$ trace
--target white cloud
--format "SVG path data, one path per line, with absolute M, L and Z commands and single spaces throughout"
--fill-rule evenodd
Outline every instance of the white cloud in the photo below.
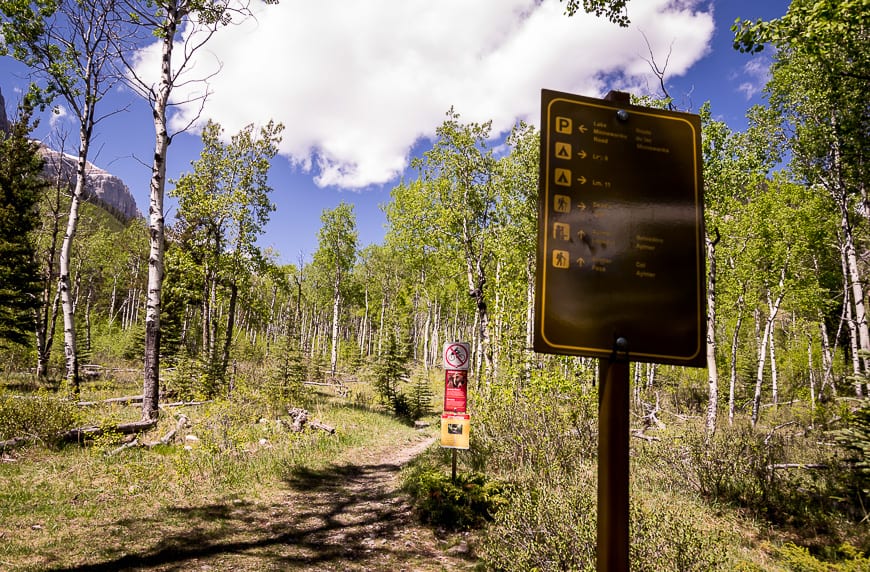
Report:
M 703 1 L 638 0 L 629 4 L 632 27 L 624 29 L 582 13 L 570 18 L 563 15 L 565 5 L 555 0 L 410 0 L 300 1 L 288 0 L 272 6 L 258 5 L 255 19 L 220 30 L 198 56 L 193 72 L 200 78 L 220 66 L 220 73 L 209 79 L 210 94 L 201 120 L 214 119 L 232 134 L 250 123 L 261 124 L 273 119 L 286 125 L 281 153 L 301 168 L 313 170 L 318 185 L 358 188 L 390 181 L 405 169 L 410 148 L 418 138 L 432 136 L 452 105 L 465 121 L 493 121 L 494 131 L 507 131 L 518 118 L 538 124 L 541 87 L 599 97 L 610 88 L 646 93 L 645 85 L 654 85 L 647 60 L 650 48 L 660 64 L 670 54 L 667 71 L 670 77 L 684 74 L 708 49 L 714 28 L 712 12 L 700 10 Z M 173 122 L 176 127 L 184 126 L 198 110 L 197 104 L 181 107 Z M 157 70 L 155 49 L 143 56 L 142 70 Z M 176 89 L 175 101 L 187 100 L 193 93 Z
M 53 107 L 52 112 L 50 116 L 49 122 L 52 129 L 55 130 L 59 127 L 58 126 L 65 122 L 69 116 L 67 109 L 64 105 L 57 104 Z
M 747 77 L 746 81 L 740 83 L 737 90 L 744 93 L 747 101 L 751 99 L 761 91 L 768 82 L 770 78 L 770 59 L 764 55 L 760 55 L 755 57 L 744 65 L 743 70 L 743 74 Z

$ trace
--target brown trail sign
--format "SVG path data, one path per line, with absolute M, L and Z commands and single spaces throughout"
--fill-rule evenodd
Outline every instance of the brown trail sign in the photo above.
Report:
M 696 115 L 639 107 L 545 90 L 542 94 L 541 160 L 535 332 L 535 351 L 595 357 L 611 356 L 616 338 L 626 339 L 630 360 L 702 367 L 706 365 L 705 341 L 704 248 L 700 137 L 700 120 Z
M 706 366 L 703 204 L 701 168 L 700 119 L 695 115 L 630 106 L 628 94 L 612 92 L 605 101 L 543 89 L 542 98 L 539 220 L 534 348 L 537 352 L 599 357 L 598 566 L 600 572 L 628 572 L 629 561 L 629 361 L 641 361 L 700 367 Z

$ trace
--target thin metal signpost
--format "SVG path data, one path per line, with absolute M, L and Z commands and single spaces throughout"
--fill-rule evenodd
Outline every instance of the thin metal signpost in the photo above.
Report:
M 442 419 L 441 446 L 447 448 L 452 448 L 452 464 L 451 479 L 455 484 L 457 476 L 457 449 L 469 449 L 470 417 L 467 410 L 468 373 L 470 352 L 468 342 L 449 342 L 444 345 L 443 359 L 445 372 L 445 384 L 444 403 Z
M 598 525 L 597 529 L 598 571 L 629 571 L 629 378 L 629 360 L 615 347 L 613 357 L 599 360 L 599 434 L 598 457 Z M 618 337 L 615 346 L 627 346 L 627 340 Z
M 534 349 L 539 352 L 599 358 L 598 571 L 616 572 L 629 571 L 629 370 L 631 361 L 706 367 L 704 249 L 700 138 L 700 120 L 696 115 L 632 106 L 628 93 L 611 92 L 605 100 L 542 90 L 542 106 L 538 245 L 535 304 Z

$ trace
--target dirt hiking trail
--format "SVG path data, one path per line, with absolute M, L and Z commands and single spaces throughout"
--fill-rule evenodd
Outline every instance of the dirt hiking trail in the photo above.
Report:
M 387 448 L 353 452 L 351 461 L 342 461 L 318 471 L 297 471 L 287 478 L 287 487 L 261 494 L 255 502 L 240 500 L 209 506 L 175 507 L 173 511 L 181 511 L 186 526 L 167 530 L 166 524 L 149 519 L 127 523 L 132 538 L 138 531 L 148 537 L 154 526 L 163 529 L 163 537 L 153 547 L 138 554 L 126 553 L 113 561 L 62 569 L 75 572 L 133 570 L 166 571 L 328 571 L 409 572 L 472 571 L 476 563 L 463 534 L 447 534 L 418 523 L 405 496 L 398 489 L 400 468 L 435 442 L 433 437 L 420 438 Z

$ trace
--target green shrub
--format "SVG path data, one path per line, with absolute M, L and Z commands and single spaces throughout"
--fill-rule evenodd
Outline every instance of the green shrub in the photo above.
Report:
M 594 571 L 596 567 L 596 537 L 597 515 L 595 486 L 568 486 L 560 488 L 540 488 L 532 481 L 513 487 L 507 506 L 496 515 L 495 521 L 488 529 L 483 541 L 481 558 L 488 568 L 496 571 L 535 570 L 540 572 L 559 571 Z
M 844 449 L 847 474 L 843 476 L 844 488 L 856 490 L 862 501 L 870 491 L 870 405 L 866 405 L 846 416 L 845 427 L 831 432 L 832 436 L 837 444 Z
M 836 562 L 823 562 L 812 555 L 808 549 L 789 542 L 777 549 L 777 554 L 783 563 L 793 572 L 865 572 L 870 569 L 870 560 L 864 556 L 850 545 L 841 546 L 839 552 L 842 558 Z
M 631 506 L 631 538 L 630 551 L 631 569 L 637 572 L 647 571 L 652 572 L 707 572 L 721 571 L 726 560 L 726 541 L 717 534 L 712 534 L 699 528 L 696 523 L 699 515 L 695 512 L 684 510 L 677 504 L 633 502 Z
M 563 474 L 571 473 L 579 462 L 595 458 L 597 454 L 597 397 L 595 389 L 578 385 L 548 383 L 535 376 L 522 394 L 517 394 L 511 387 L 497 386 L 490 389 L 484 399 L 473 394 L 474 428 L 471 434 L 471 463 L 475 470 L 497 470 L 511 478 L 522 477 L 525 472 L 534 473 L 541 479 L 558 481 Z
M 594 481 L 588 475 L 577 478 L 567 478 L 561 483 L 544 487 L 532 478 L 518 486 L 512 487 L 509 502 L 497 515 L 494 524 L 489 527 L 483 545 L 483 560 L 492 570 L 503 571 L 523 570 L 550 571 L 590 571 L 596 569 L 597 529 L 597 493 Z M 697 514 L 663 503 L 638 501 L 635 494 L 630 511 L 630 554 L 631 570 L 638 572 L 656 572 L 719 571 L 726 560 L 725 542 L 716 535 L 710 535 L 696 524 Z
M 423 522 L 455 530 L 464 530 L 479 527 L 491 520 L 498 511 L 506 502 L 503 484 L 491 480 L 479 473 L 459 473 L 455 482 L 441 470 L 429 468 L 421 468 L 411 472 L 405 479 L 403 487 L 412 497 L 415 510 Z
M 6 440 L 18 437 L 27 437 L 53 444 L 57 443 L 59 434 L 78 425 L 80 413 L 73 403 L 55 398 L 44 393 L 40 393 L 32 396 L 20 397 L 0 394 L 0 440 Z
M 722 427 L 709 439 L 700 426 L 685 426 L 675 440 L 652 449 L 653 456 L 657 455 L 661 474 L 666 476 L 675 486 L 688 487 L 707 499 L 748 508 L 771 521 L 810 526 L 823 525 L 834 507 L 838 466 L 832 452 L 812 438 L 808 439 L 804 434 L 790 434 L 781 428 L 770 429 L 752 428 L 747 422 L 731 427 Z M 802 468 L 801 463 L 815 468 Z

